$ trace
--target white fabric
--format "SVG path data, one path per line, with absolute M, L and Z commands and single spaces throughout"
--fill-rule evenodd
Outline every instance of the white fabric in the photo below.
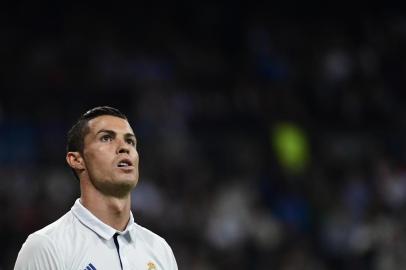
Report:
M 172 250 L 164 239 L 135 223 L 132 214 L 126 229 L 122 232 L 118 232 L 98 219 L 80 203 L 79 198 L 69 212 L 53 223 L 29 236 L 19 252 L 14 270 L 95 270 L 117 270 L 121 269 L 119 257 L 113 238 L 114 233 L 119 233 L 118 240 L 123 270 L 178 270 Z

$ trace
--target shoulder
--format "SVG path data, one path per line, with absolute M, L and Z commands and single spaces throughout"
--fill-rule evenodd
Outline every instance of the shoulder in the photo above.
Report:
M 73 214 L 70 211 L 54 222 L 43 228 L 33 233 L 32 235 L 37 235 L 40 237 L 49 239 L 57 245 L 60 243 L 64 243 L 69 236 L 70 232 L 75 229 L 75 225 L 77 221 Z
M 169 247 L 169 246 L 164 238 L 146 228 L 136 223 L 135 222 L 137 237 L 139 238 L 146 244 L 153 247 L 162 246 L 165 248 Z
M 30 269 L 60 269 L 60 261 L 61 257 L 52 240 L 46 235 L 37 233 L 34 233 L 29 236 L 19 252 L 15 267 L 15 270 Z
M 150 230 L 135 223 L 136 228 L 137 238 L 143 242 L 143 244 L 149 247 L 148 249 L 158 253 L 157 256 L 162 258 L 166 262 L 165 265 L 168 265 L 169 269 L 177 269 L 177 264 L 173 252 L 171 248 L 165 239 Z
M 63 257 L 63 251 L 60 247 L 60 243 L 63 243 L 66 237 L 66 233 L 73 221 L 70 211 L 58 220 L 43 228 L 29 235 L 19 252 L 15 267 L 16 270 L 29 269 L 61 269 Z

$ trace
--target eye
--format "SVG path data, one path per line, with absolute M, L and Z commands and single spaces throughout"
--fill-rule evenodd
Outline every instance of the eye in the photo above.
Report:
M 111 135 L 107 134 L 104 135 L 99 139 L 103 142 L 113 141 L 111 140 L 113 139 Z
M 133 139 L 127 139 L 127 143 L 133 146 L 137 145 L 136 144 L 135 140 Z

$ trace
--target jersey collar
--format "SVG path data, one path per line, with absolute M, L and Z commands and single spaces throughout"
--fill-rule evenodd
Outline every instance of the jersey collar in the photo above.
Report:
M 121 232 L 104 223 L 95 216 L 86 208 L 81 204 L 80 199 L 77 199 L 71 209 L 72 213 L 78 218 L 80 222 L 103 238 L 109 241 L 113 237 L 115 233 L 122 235 L 130 242 L 135 240 L 135 224 L 132 212 L 130 212 L 130 217 L 129 221 L 125 230 Z

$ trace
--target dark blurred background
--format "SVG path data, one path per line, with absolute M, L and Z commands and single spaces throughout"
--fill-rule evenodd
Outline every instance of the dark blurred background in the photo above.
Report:
M 123 3 L 65 5 L 60 3 L 24 1 L 5 5 L 0 10 L 0 57 L 1 61 L 0 124 L 0 269 L 12 269 L 19 249 L 29 234 L 55 220 L 68 211 L 79 194 L 78 184 L 65 163 L 66 133 L 75 120 L 89 108 L 100 105 L 112 105 L 126 113 L 138 137 L 140 157 L 140 182 L 134 193 L 133 206 L 136 222 L 163 236 L 173 248 L 180 269 L 206 270 L 213 269 L 242 269 L 321 270 L 362 269 L 389 270 L 406 268 L 406 108 L 405 104 L 406 66 L 406 16 L 400 11 L 383 7 L 356 10 L 333 3 L 321 13 L 311 6 L 279 6 L 231 1 L 208 3 L 204 1 L 168 3 L 154 2 L 126 7 Z

